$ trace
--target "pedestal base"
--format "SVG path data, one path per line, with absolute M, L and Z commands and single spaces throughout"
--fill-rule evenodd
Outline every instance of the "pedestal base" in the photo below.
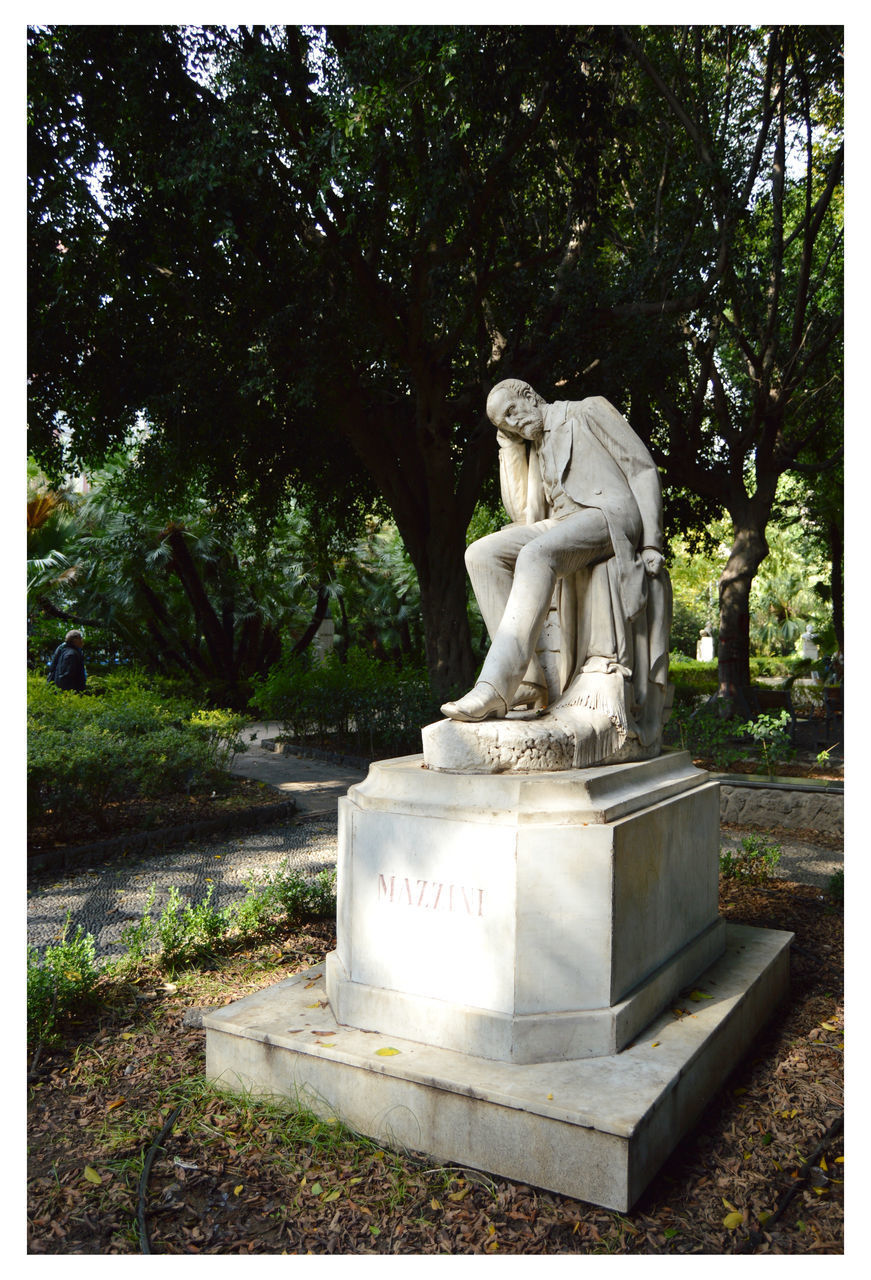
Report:
M 549 774 L 450 774 L 425 770 L 419 756 L 378 762 L 340 804 L 338 879 L 338 945 L 327 966 L 327 997 L 339 1022 L 482 1057 L 521 1064 L 618 1053 L 667 1003 L 674 994 L 717 958 L 725 942 L 718 914 L 718 787 L 682 752 L 655 760 Z
M 632 1044 L 614 1056 L 525 1065 L 500 1062 L 337 1024 L 324 998 L 323 965 L 205 1016 L 208 1078 L 218 1085 L 302 1103 L 324 1117 L 336 1116 L 351 1128 L 391 1147 L 426 1153 L 432 1159 L 469 1166 L 620 1211 L 627 1211 L 746 1051 L 787 990 L 790 933 L 726 925 L 726 952 L 692 984 L 709 999 L 676 998 L 681 1015 L 670 1008 L 655 1019 Z

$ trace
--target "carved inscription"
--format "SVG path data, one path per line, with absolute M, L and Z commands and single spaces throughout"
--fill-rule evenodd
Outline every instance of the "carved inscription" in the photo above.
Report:
M 456 912 L 478 917 L 483 916 L 483 907 L 485 892 L 483 888 L 390 875 L 389 878 L 379 872 L 377 888 L 377 901 L 397 905 L 435 911 Z

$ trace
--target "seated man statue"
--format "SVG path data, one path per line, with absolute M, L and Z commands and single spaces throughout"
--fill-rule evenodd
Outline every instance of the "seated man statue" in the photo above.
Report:
M 658 755 L 665 711 L 672 590 L 663 559 L 661 486 L 654 460 L 623 416 L 603 397 L 548 405 L 528 384 L 511 378 L 493 387 L 486 410 L 497 431 L 503 503 L 514 523 L 471 544 L 465 558 L 475 594 L 492 642 L 477 683 L 467 695 L 441 708 L 450 720 L 472 723 L 504 719 L 515 706 L 533 706 L 569 725 L 577 740 L 574 766 Z M 559 669 L 548 673 L 543 665 L 542 629 L 553 607 L 559 616 Z

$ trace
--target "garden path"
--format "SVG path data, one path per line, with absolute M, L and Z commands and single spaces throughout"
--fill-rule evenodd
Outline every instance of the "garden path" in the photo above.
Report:
M 160 913 L 173 886 L 184 899 L 198 903 L 211 885 L 214 905 L 222 907 L 245 896 L 249 877 L 262 879 L 286 861 L 290 868 L 309 873 L 335 865 L 337 853 L 337 800 L 366 773 L 346 766 L 264 751 L 258 744 L 262 738 L 275 736 L 276 726 L 262 723 L 248 726 L 244 733 L 251 749 L 237 757 L 232 772 L 263 781 L 296 801 L 299 811 L 288 819 L 252 834 L 212 837 L 143 857 L 117 857 L 94 868 L 67 874 L 49 870 L 29 877 L 27 941 L 41 949 L 58 938 L 68 912 L 70 937 L 78 926 L 95 937 L 97 956 L 110 957 L 122 955 L 121 932 L 141 918 L 152 885 L 155 889 L 154 914 Z M 784 851 L 776 877 L 825 888 L 831 875 L 843 865 L 843 850 L 787 837 L 776 839 Z M 744 831 L 731 826 L 721 832 L 723 847 L 736 847 Z

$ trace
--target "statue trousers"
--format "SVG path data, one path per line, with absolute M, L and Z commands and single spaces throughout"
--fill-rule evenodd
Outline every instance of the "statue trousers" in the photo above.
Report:
M 466 563 L 473 589 L 492 642 L 478 679 L 494 687 L 510 708 L 518 685 L 525 679 L 537 685 L 547 684 L 535 656 L 535 647 L 550 605 L 557 580 L 610 557 L 613 549 L 604 514 L 596 508 L 583 508 L 561 519 L 549 518 L 527 525 L 517 523 L 472 543 L 466 551 Z

